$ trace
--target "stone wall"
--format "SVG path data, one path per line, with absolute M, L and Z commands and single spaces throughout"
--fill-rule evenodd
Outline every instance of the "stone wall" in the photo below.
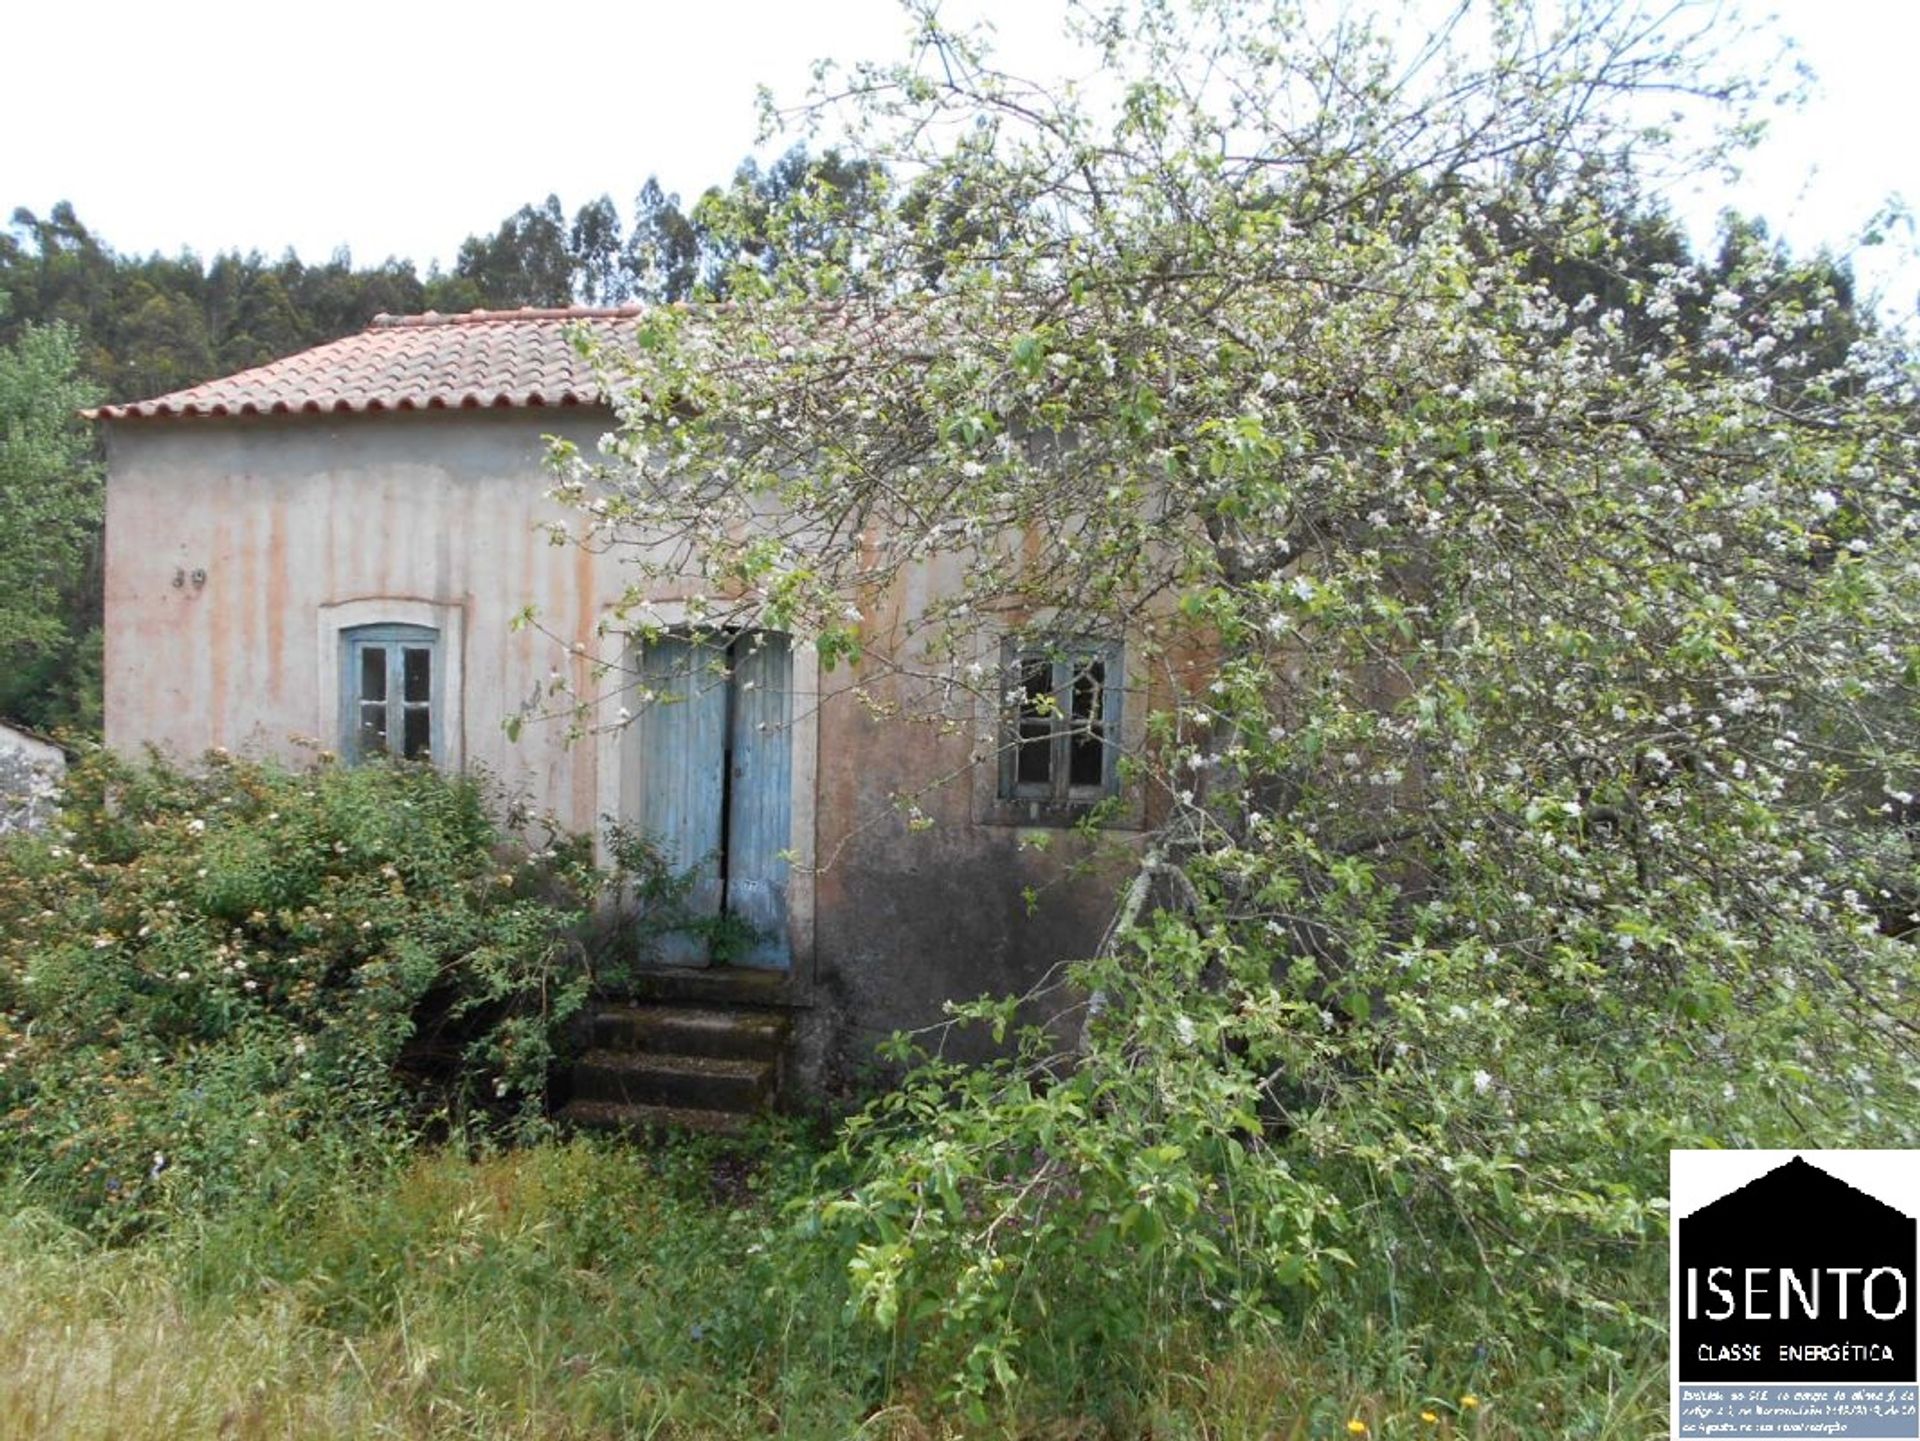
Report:
M 65 772 L 65 756 L 57 747 L 0 723 L 0 834 L 43 829 L 52 817 L 57 789 Z

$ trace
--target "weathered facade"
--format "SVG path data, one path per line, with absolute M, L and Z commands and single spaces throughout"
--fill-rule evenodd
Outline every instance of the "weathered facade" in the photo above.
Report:
M 542 523 L 567 517 L 546 495 L 545 436 L 559 435 L 592 452 L 612 418 L 564 335 L 568 323 L 617 330 L 630 312 L 516 312 L 379 322 L 365 334 L 175 396 L 98 411 L 108 433 L 106 720 L 108 744 L 125 752 L 151 743 L 186 759 L 214 746 L 301 762 L 317 747 L 354 757 L 377 749 L 485 772 L 569 829 L 600 833 L 608 819 L 657 838 L 694 877 L 692 899 L 709 913 L 738 916 L 746 941 L 712 962 L 697 942 L 665 943 L 654 957 L 692 996 L 725 1001 L 731 992 L 794 1010 L 802 1080 L 816 1082 L 892 1030 L 937 1022 L 946 999 L 1025 990 L 1055 963 L 1095 945 L 1112 901 L 1110 874 L 1059 884 L 1064 865 L 1085 843 L 1061 829 L 1061 798 L 1118 791 L 1112 754 L 1145 713 L 1128 703 L 1126 637 L 1113 636 L 1050 659 L 983 651 L 1013 686 L 1059 697 L 1008 716 L 987 705 L 948 730 L 878 721 L 849 698 L 855 675 L 824 669 L 804 636 L 754 634 L 698 640 L 677 630 L 687 597 L 653 590 L 649 618 L 667 632 L 632 646 L 632 676 L 677 697 L 621 720 L 622 695 L 608 693 L 587 736 L 568 739 L 565 723 L 529 721 L 510 739 L 507 718 L 538 710 L 556 675 L 584 694 L 601 689 L 592 661 L 621 645 L 617 604 L 633 573 L 621 555 L 552 542 Z M 867 643 L 883 655 L 889 632 L 941 586 L 929 573 L 876 600 Z M 1137 798 L 1122 796 L 1119 841 L 1140 818 Z M 914 794 L 922 816 L 911 826 L 896 800 Z M 514 624 L 531 605 L 540 625 Z

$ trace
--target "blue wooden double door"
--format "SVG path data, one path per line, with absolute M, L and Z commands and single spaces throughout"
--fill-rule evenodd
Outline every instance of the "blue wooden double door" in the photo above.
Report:
M 792 651 L 787 637 L 775 632 L 745 631 L 694 635 L 665 634 L 644 644 L 639 655 L 640 682 L 652 699 L 641 708 L 636 722 L 641 758 L 640 828 L 661 848 L 671 867 L 689 880 L 686 903 L 696 924 L 663 936 L 658 960 L 673 967 L 719 963 L 785 970 L 790 966 L 788 891 L 792 812 Z

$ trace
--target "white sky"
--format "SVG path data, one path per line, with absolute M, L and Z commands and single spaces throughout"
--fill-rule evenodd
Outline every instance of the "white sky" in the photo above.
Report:
M 86 224 L 122 253 L 293 249 L 314 262 L 345 245 L 363 264 L 391 256 L 446 263 L 468 233 L 490 230 L 519 205 L 556 191 L 568 211 L 607 191 L 625 216 L 649 172 L 686 197 L 727 176 L 754 142 L 756 83 L 797 100 L 814 58 L 882 58 L 900 53 L 907 23 L 892 0 L 708 0 L 576 0 L 543 6 L 433 0 L 339 0 L 294 10 L 250 0 L 98 0 L 92 4 L 31 3 L 9 17 L 8 137 L 0 154 L 0 205 L 44 211 L 69 198 Z M 1723 204 L 1762 214 L 1801 254 L 1823 245 L 1842 253 L 1891 192 L 1920 203 L 1920 0 L 1746 0 L 1757 13 L 1775 13 L 1821 81 L 1812 107 L 1777 119 L 1772 137 L 1734 187 L 1672 197 L 1703 236 Z M 1058 0 L 946 0 L 948 17 L 987 14 L 997 23 L 1005 68 L 1038 75 L 1059 67 Z M 1891 313 L 1913 316 L 1920 298 L 1920 246 L 1907 228 L 1855 261 Z

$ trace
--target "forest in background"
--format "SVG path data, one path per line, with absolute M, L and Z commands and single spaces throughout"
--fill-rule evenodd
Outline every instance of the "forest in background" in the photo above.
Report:
M 58 833 L 0 844 L 0 1281 L 0 1433 L 266 1436 L 995 1435 L 1637 1441 L 1666 1433 L 1671 1152 L 1903 1146 L 1920 1130 L 1913 944 L 1920 934 L 1920 377 L 1908 328 L 1876 329 L 1837 265 L 1796 262 L 1747 221 L 1696 254 L 1642 187 L 1719 167 L 1754 141 L 1775 87 L 1735 70 L 1712 6 L 1676 33 L 1615 0 L 1515 0 L 1447 33 L 1396 38 L 1348 12 L 1327 32 L 1268 0 L 1118 1 L 1082 39 L 1125 103 L 1014 78 L 919 0 L 920 47 L 826 91 L 794 131 L 861 136 L 860 185 L 710 191 L 672 224 L 576 241 L 557 204 L 520 213 L 461 259 L 472 274 L 562 276 L 546 300 L 729 295 L 746 304 L 660 308 L 598 359 L 628 403 L 592 455 L 557 447 L 548 488 L 644 579 L 692 580 L 700 629 L 780 629 L 843 659 L 857 715 L 951 731 L 999 708 L 1001 749 L 1097 736 L 1152 825 L 1101 837 L 1129 797 L 1091 804 L 1076 836 L 1126 864 L 1099 947 L 1028 992 L 951 1005 L 997 1052 L 963 1064 L 946 1025 L 890 1039 L 834 1136 L 776 1122 L 741 1151 L 551 1144 L 543 1086 L 588 986 L 571 915 L 640 935 L 648 888 L 588 872 L 583 841 L 510 849 L 481 778 L 376 764 L 288 771 L 213 752 L 189 770 L 92 751 L 69 774 Z M 98 529 L 87 336 L 57 317 L 0 346 L 0 674 L 46 635 Z M 1075 726 L 1054 665 L 1111 635 L 1161 696 L 1124 728 Z M 934 570 L 950 577 L 907 622 L 863 650 L 858 600 Z M 962 770 L 867 807 L 906 839 L 945 819 L 918 806 Z M 1705 145 L 1644 116 L 1678 96 L 1723 117 Z M 1039 688 L 976 662 L 1044 647 Z M 819 324 L 823 298 L 866 302 L 885 325 Z M 696 537 L 684 563 L 649 565 L 659 535 Z
M 61 322 L 78 334 L 80 371 L 117 401 L 149 397 L 249 368 L 359 330 L 378 314 L 671 301 L 721 290 L 735 261 L 766 247 L 754 236 L 721 230 L 707 219 L 720 186 L 687 206 L 650 177 L 640 189 L 626 221 L 609 194 L 583 204 L 569 219 L 557 195 L 521 207 L 490 232 L 467 237 L 446 272 L 396 257 L 361 265 L 344 248 L 323 262 L 307 262 L 289 248 L 278 258 L 229 250 L 213 257 L 120 254 L 63 200 L 44 215 L 17 207 L 0 239 L 0 292 L 11 298 L 0 318 L 0 345 L 16 344 L 27 327 Z M 816 157 L 796 149 L 764 168 L 749 158 L 737 170 L 727 189 L 769 213 L 809 186 L 828 185 L 846 197 L 852 215 L 872 190 L 873 168 L 830 152 Z

